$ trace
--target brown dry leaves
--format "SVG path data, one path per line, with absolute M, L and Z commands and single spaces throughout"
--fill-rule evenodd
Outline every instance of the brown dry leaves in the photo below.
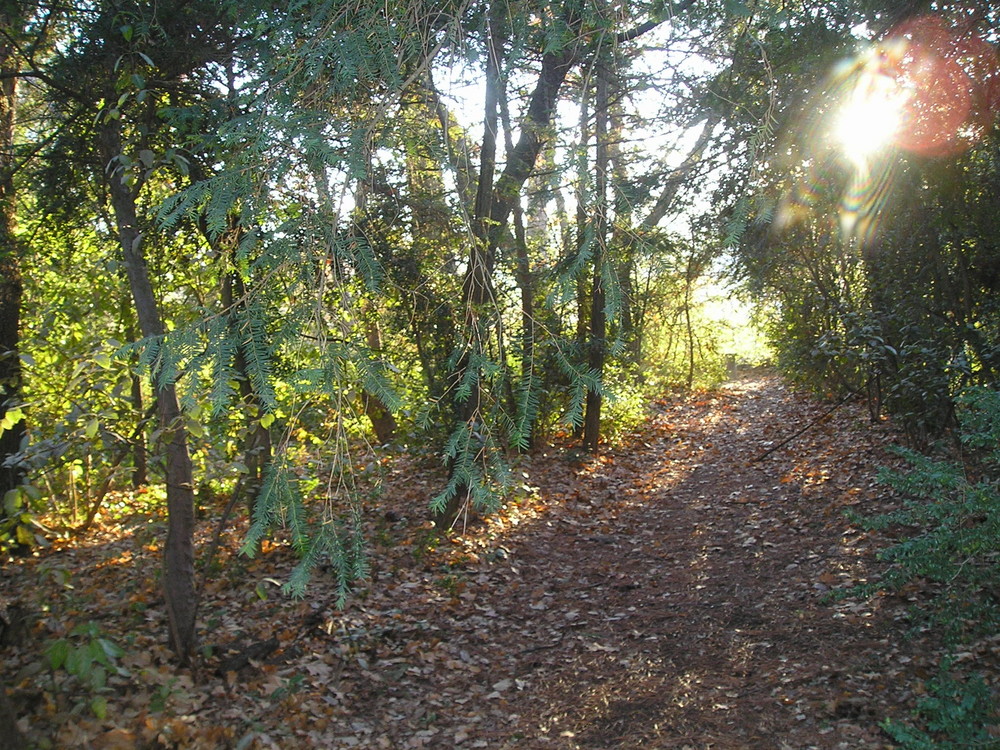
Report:
M 827 409 L 767 375 L 733 384 L 717 393 L 657 403 L 647 426 L 598 459 L 576 458 L 555 448 L 520 464 L 524 485 L 504 512 L 439 542 L 424 519 L 427 501 L 442 481 L 436 469 L 402 456 L 390 465 L 384 504 L 368 509 L 373 574 L 344 611 L 335 610 L 333 586 L 321 576 L 304 602 L 288 601 L 277 588 L 294 563 L 285 547 L 270 546 L 258 561 L 227 559 L 221 573 L 203 583 L 200 617 L 205 654 L 195 670 L 176 672 L 163 645 L 163 611 L 157 591 L 157 543 L 163 522 L 145 520 L 51 550 L 3 570 L 2 592 L 41 613 L 30 642 L 5 649 L 5 678 L 31 740 L 54 747 L 147 748 L 602 748 L 889 747 L 876 722 L 911 709 L 924 662 L 919 641 L 903 641 L 905 602 L 892 599 L 827 601 L 823 595 L 879 575 L 873 556 L 880 541 L 851 527 L 841 512 L 850 505 L 876 513 L 892 502 L 873 479 L 893 435 L 887 425 L 870 426 L 860 407 L 845 406 L 764 460 L 753 460 Z M 86 695 L 70 677 L 48 674 L 40 651 L 47 641 L 90 619 L 127 651 L 120 663 L 129 674 L 108 679 L 108 715 L 101 721 L 79 704 Z M 230 548 L 236 548 L 239 529 L 230 530 Z

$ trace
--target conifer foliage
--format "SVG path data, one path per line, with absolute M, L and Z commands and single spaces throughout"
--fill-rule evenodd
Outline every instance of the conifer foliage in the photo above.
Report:
M 134 483 L 158 487 L 169 513 L 163 536 L 163 582 L 171 644 L 183 663 L 197 652 L 199 567 L 193 536 L 202 510 L 222 509 L 216 540 L 238 508 L 249 515 L 243 553 L 256 556 L 271 539 L 288 542 L 300 557 L 285 589 L 302 596 L 316 568 L 333 571 L 341 600 L 366 570 L 361 530 L 365 503 L 378 493 L 378 468 L 395 452 L 430 453 L 445 469 L 421 510 L 444 532 L 498 506 L 514 481 L 517 457 L 558 436 L 599 454 L 610 433 L 635 421 L 646 397 L 670 387 L 717 383 L 735 346 L 704 303 L 720 290 L 705 281 L 729 260 L 772 331 L 779 364 L 814 385 L 869 392 L 874 408 L 904 414 L 914 437 L 926 442 L 954 421 L 955 394 L 968 385 L 995 386 L 997 329 L 995 254 L 995 73 L 979 46 L 960 56 L 964 72 L 988 79 L 972 99 L 974 142 L 959 153 L 910 156 L 893 170 L 893 181 L 914 196 L 873 232 L 858 212 L 853 236 L 839 236 L 840 187 L 860 184 L 827 150 L 809 152 L 820 115 L 835 108 L 835 86 L 820 83 L 838 60 L 904 21 L 903 14 L 846 0 L 795 10 L 775 2 L 452 0 L 442 2 L 122 0 L 63 4 L 41 1 L 0 6 L 0 546 L 31 545 L 42 535 L 29 510 L 84 526 Z M 968 39 L 995 20 L 996 9 L 947 4 Z

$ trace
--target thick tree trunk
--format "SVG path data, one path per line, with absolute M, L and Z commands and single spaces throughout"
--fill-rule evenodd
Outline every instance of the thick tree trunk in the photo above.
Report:
M 599 377 L 603 376 L 606 353 L 606 294 L 604 286 L 604 265 L 606 261 L 608 233 L 608 185 L 609 151 L 608 127 L 609 111 L 609 75 L 607 67 L 603 62 L 598 62 L 596 71 L 595 138 L 596 149 L 595 168 L 593 278 L 591 288 L 591 306 L 588 363 L 590 371 Z M 595 387 L 587 392 L 583 442 L 584 449 L 592 453 L 597 453 L 600 438 L 602 395 Z
M 168 527 L 164 550 L 164 591 L 169 623 L 170 644 L 182 664 L 188 663 L 196 645 L 197 594 L 195 584 L 193 537 L 195 514 L 192 468 L 183 419 L 175 387 L 172 383 L 159 383 L 154 372 L 153 383 L 165 457 L 165 471 L 168 511 Z M 135 195 L 125 181 L 121 165 L 122 146 L 119 120 L 109 119 L 99 126 L 99 145 L 126 270 L 142 335 L 147 338 L 162 336 L 165 331 L 153 290 L 142 246 L 143 234 L 139 231 Z
M 5 3 L 0 13 L 0 28 L 4 33 L 0 42 L 0 73 L 4 74 L 0 82 L 0 415 L 20 405 L 22 380 L 19 346 L 20 314 L 23 289 L 19 262 L 20 252 L 15 232 L 15 210 L 13 174 L 15 168 L 13 146 L 16 111 L 16 78 L 13 57 L 15 50 L 12 40 L 20 32 L 23 21 L 18 14 L 7 9 L 11 5 Z M 25 477 L 20 466 L 3 466 L 4 461 L 10 456 L 19 452 L 27 429 L 23 419 L 0 433 L 0 502 L 6 492 L 20 485 Z

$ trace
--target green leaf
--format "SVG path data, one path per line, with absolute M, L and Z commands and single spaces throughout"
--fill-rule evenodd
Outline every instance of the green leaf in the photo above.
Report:
M 21 497 L 22 493 L 20 488 L 15 488 L 5 492 L 3 499 L 3 504 L 4 514 L 9 517 L 16 514 L 22 503 Z
M 18 544 L 27 547 L 34 547 L 35 537 L 27 527 L 23 525 L 18 525 L 16 529 L 16 537 Z
M 131 42 L 134 34 L 134 28 L 130 25 L 123 25 L 120 29 L 120 33 L 121 33 L 126 42 Z
M 261 417 L 260 421 L 260 425 L 265 429 L 269 428 L 273 424 L 275 420 L 274 414 L 270 413 L 266 413 Z
M 67 661 L 70 650 L 70 644 L 68 640 L 64 639 L 60 639 L 53 642 L 45 651 L 49 663 L 50 669 L 55 670 L 61 668 Z
M 99 646 L 108 659 L 113 660 L 119 658 L 124 654 L 124 650 L 116 644 L 105 638 L 99 638 L 95 641 Z
M 111 368 L 112 361 L 109 355 L 105 353 L 100 353 L 94 356 L 94 361 L 101 367 L 107 369 Z
M 90 688 L 96 691 L 105 688 L 107 683 L 107 669 L 103 666 L 97 666 L 92 672 L 90 678 Z
M 205 437 L 205 431 L 203 425 L 197 421 L 190 418 L 186 420 L 186 427 L 189 434 L 194 437 L 199 438 Z
M 98 719 L 102 720 L 106 719 L 108 706 L 106 697 L 98 695 L 91 700 L 90 707 L 93 713 Z
M 99 427 L 99 422 L 96 417 L 92 417 L 88 422 L 85 429 L 85 436 L 88 440 L 93 439 L 96 435 L 98 431 Z

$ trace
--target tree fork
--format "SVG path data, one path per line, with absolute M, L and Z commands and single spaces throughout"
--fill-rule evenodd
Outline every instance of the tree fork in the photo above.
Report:
M 490 37 L 491 53 L 488 57 L 486 120 L 479 187 L 477 193 L 475 214 L 472 218 L 473 237 L 463 291 L 467 312 L 468 345 L 482 351 L 485 330 L 480 308 L 492 301 L 492 277 L 496 253 L 523 185 L 531 174 L 538 156 L 549 135 L 548 131 L 556 106 L 559 92 L 568 73 L 577 61 L 577 46 L 543 54 L 541 69 L 516 143 L 500 176 L 492 183 L 494 164 L 487 149 L 496 142 L 499 95 L 499 80 L 493 82 L 498 86 L 491 91 L 491 66 L 498 64 L 499 40 L 494 37 L 499 27 L 491 22 Z M 436 514 L 435 523 L 439 528 L 450 528 L 469 499 L 471 487 L 459 485 L 442 513 Z M 481 373 L 477 372 L 470 395 L 461 407 L 459 417 L 470 430 L 474 430 L 482 399 Z M 464 380 L 473 359 L 467 348 L 450 377 L 450 382 L 456 386 Z M 568 10 L 566 22 L 570 28 L 578 28 L 580 19 L 576 11 Z M 454 472 L 456 464 L 453 460 L 449 471 Z M 492 132 L 488 123 L 492 119 Z

